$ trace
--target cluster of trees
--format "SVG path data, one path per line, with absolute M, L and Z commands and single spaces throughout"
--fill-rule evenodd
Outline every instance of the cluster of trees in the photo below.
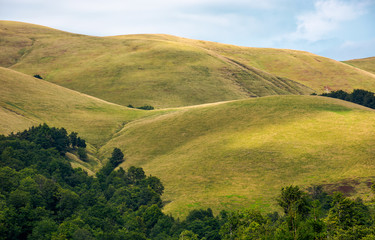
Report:
M 297 186 L 289 186 L 282 189 L 277 201 L 284 214 L 280 216 L 277 212 L 271 214 L 263 215 L 258 211 L 251 210 L 232 213 L 222 227 L 220 231 L 222 239 L 318 239 L 338 239 L 343 240 L 368 239 L 375 239 L 375 234 L 374 211 L 367 206 L 358 198 L 354 200 L 344 196 L 340 193 L 336 193 L 329 195 L 323 191 L 322 186 L 316 186 L 311 188 L 310 194 L 303 191 Z
M 143 110 L 154 110 L 154 107 L 149 105 L 145 105 L 140 107 L 134 107 L 134 106 L 130 104 L 126 107 L 133 108 L 135 108 Z
M 18 139 L 19 140 L 26 140 L 34 143 L 40 145 L 44 149 L 55 148 L 61 155 L 65 155 L 67 151 L 76 149 L 77 148 L 86 148 L 86 141 L 78 136 L 78 133 L 72 132 L 68 135 L 67 131 L 63 128 L 50 127 L 45 123 L 38 126 L 34 126 L 28 129 L 21 132 L 15 133 L 11 133 L 7 139 L 14 140 Z
M 374 210 L 358 199 L 353 200 L 338 193 L 331 196 L 324 192 L 322 187 L 312 187 L 306 193 L 297 186 L 284 187 L 277 199 L 282 215 L 277 212 L 265 214 L 255 210 L 246 210 L 233 212 L 223 211 L 215 217 L 211 209 L 200 209 L 191 211 L 185 220 L 181 221 L 163 213 L 161 196 L 165 188 L 157 177 L 146 175 L 142 168 L 131 167 L 127 170 L 118 167 L 124 160 L 124 156 L 120 149 L 115 148 L 105 166 L 94 176 L 90 176 L 81 169 L 73 169 L 62 153 L 63 146 L 72 148 L 74 144 L 71 140 L 78 137 L 65 134 L 65 130 L 42 125 L 23 132 L 0 137 L 0 239 L 116 239 L 175 239 L 194 240 L 203 239 L 207 240 L 234 239 L 375 239 L 375 225 Z M 69 138 L 69 144 L 65 141 Z
M 368 91 L 360 89 L 354 89 L 352 93 L 348 93 L 342 90 L 334 91 L 333 91 L 329 93 L 325 93 L 321 94 L 321 96 L 325 96 L 333 98 L 336 98 L 362 105 L 370 108 L 375 109 L 375 97 L 373 92 Z

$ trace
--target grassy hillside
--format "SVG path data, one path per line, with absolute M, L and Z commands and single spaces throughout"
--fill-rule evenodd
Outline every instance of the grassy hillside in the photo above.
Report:
M 183 215 L 193 208 L 203 208 L 210 207 L 214 210 L 248 207 L 259 207 L 269 210 L 274 208 L 276 195 L 282 186 L 296 184 L 307 187 L 312 184 L 330 184 L 332 191 L 341 187 L 350 189 L 355 188 L 360 192 L 362 187 L 368 188 L 363 182 L 373 176 L 375 165 L 373 140 L 375 140 L 375 111 L 343 101 L 321 97 L 299 96 L 276 96 L 179 109 L 180 111 L 128 124 L 106 145 L 100 150 L 101 154 L 108 155 L 111 149 L 116 146 L 124 150 L 127 159 L 123 166 L 137 165 L 143 167 L 145 171 L 161 178 L 165 186 L 164 199 L 167 203 L 165 211 L 178 215 Z
M 48 81 L 113 102 L 125 105 L 131 104 L 137 106 L 147 104 L 158 107 L 182 106 L 227 100 L 246 98 L 250 96 L 259 96 L 281 94 L 297 94 L 312 93 L 310 89 L 295 82 L 263 72 L 246 68 L 223 58 L 219 58 L 201 47 L 172 40 L 176 38 L 160 35 L 161 39 L 152 39 L 142 36 L 131 36 L 127 38 L 109 37 L 104 38 L 86 36 L 61 32 L 28 24 L 2 21 L 0 27 L 5 49 L 9 47 L 12 51 L 5 51 L 1 59 L 2 65 L 30 75 L 39 74 Z M 9 59 L 13 59 L 14 64 L 10 66 Z
M 345 61 L 343 62 L 345 63 L 353 66 L 364 70 L 372 73 L 375 74 L 375 57 L 368 57 L 370 58 L 357 59 Z
M 343 90 L 350 91 L 357 88 L 371 91 L 375 91 L 375 74 L 371 73 L 328 58 L 323 57 L 307 52 L 285 49 L 257 48 L 238 47 L 229 45 L 217 44 L 206 42 L 199 42 L 204 48 L 209 49 L 234 60 L 278 76 L 283 77 L 296 81 L 309 87 L 320 93 L 329 90 Z
M 246 98 L 250 96 L 259 96 L 293 94 L 309 94 L 313 91 L 322 92 L 327 89 L 332 90 L 342 89 L 348 91 L 359 88 L 375 91 L 375 75 L 343 63 L 306 52 L 282 49 L 250 48 L 181 38 L 167 35 L 132 35 L 109 37 L 94 37 L 68 33 L 40 26 L 16 22 L 0 21 L 1 46 L 0 59 L 1 66 L 8 67 L 30 75 L 39 74 L 51 82 L 113 102 L 124 105 L 132 104 L 137 106 L 147 104 L 159 107 L 175 107 Z
M 94 147 L 100 147 L 127 123 L 135 119 L 154 114 L 159 114 L 164 111 L 144 111 L 131 109 L 118 105 L 114 104 L 58 86 L 54 84 L 19 73 L 12 70 L 0 67 L 0 134 L 8 134 L 16 131 L 23 130 L 33 125 L 45 122 L 52 126 L 65 128 L 69 131 L 76 131 Z M 95 156 L 95 148 L 90 149 Z
M 124 105 L 132 104 L 138 106 L 147 104 L 159 107 L 175 107 L 246 98 L 250 96 L 259 96 L 293 94 L 309 94 L 314 91 L 322 92 L 326 89 L 336 90 L 341 89 L 348 91 L 359 88 L 375 91 L 375 75 L 336 61 L 305 52 L 281 49 L 251 48 L 181 38 L 168 35 L 132 35 L 109 37 L 94 37 L 68 33 L 40 26 L 16 22 L 0 21 L 1 44 L 0 61 L 1 66 L 8 67 L 30 75 L 39 74 L 48 81 L 113 102 Z

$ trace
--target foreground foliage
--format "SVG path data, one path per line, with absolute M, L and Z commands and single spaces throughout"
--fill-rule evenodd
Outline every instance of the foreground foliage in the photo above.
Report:
M 163 213 L 161 196 L 165 188 L 157 177 L 146 175 L 142 168 L 132 167 L 126 170 L 116 167 L 126 159 L 120 149 L 115 148 L 105 166 L 93 178 L 81 169 L 73 169 L 63 154 L 77 146 L 77 133 L 67 134 L 66 129 L 50 128 L 46 124 L 6 137 L 0 135 L 0 239 L 375 239 L 375 229 L 373 209 L 363 203 L 361 199 L 352 200 L 337 192 L 332 196 L 324 192 L 322 187 L 314 186 L 304 192 L 297 186 L 283 187 L 277 201 L 283 212 L 280 216 L 278 212 L 263 214 L 256 210 L 246 210 L 234 212 L 223 211 L 215 217 L 211 209 L 199 209 L 191 211 L 185 220 L 181 221 Z

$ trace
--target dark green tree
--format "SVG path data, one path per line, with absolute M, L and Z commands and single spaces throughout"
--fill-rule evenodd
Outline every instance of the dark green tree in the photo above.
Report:
M 73 149 L 77 146 L 77 138 L 78 134 L 76 132 L 72 132 L 69 134 L 69 138 L 71 146 Z
M 116 167 L 123 162 L 124 162 L 124 155 L 120 149 L 118 148 L 114 148 L 113 153 L 112 151 L 112 156 L 110 157 L 109 162 L 115 167 Z

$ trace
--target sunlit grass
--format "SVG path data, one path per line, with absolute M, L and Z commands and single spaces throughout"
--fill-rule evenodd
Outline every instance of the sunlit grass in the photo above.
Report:
M 241 208 L 251 206 L 269 210 L 275 209 L 275 197 L 282 186 L 296 184 L 306 187 L 312 184 L 319 184 L 338 181 L 341 179 L 373 176 L 375 164 L 373 157 L 375 149 L 371 143 L 375 140 L 375 111 L 349 103 L 322 97 L 305 97 L 289 96 L 287 97 L 270 97 L 225 103 L 217 105 L 185 109 L 177 112 L 128 125 L 117 136 L 101 149 L 102 153 L 109 155 L 109 150 L 116 146 L 124 149 L 127 159 L 123 166 L 137 165 L 143 167 L 146 172 L 161 178 L 166 188 L 164 198 L 166 202 L 165 211 L 182 216 L 189 210 L 197 206 L 204 208 L 210 207 L 217 212 L 223 209 Z

